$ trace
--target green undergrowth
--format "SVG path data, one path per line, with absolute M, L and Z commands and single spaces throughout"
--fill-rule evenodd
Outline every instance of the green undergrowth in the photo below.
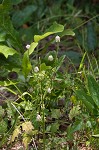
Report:
M 85 148 L 98 150 L 99 144 L 99 74 L 99 45 L 98 41 L 99 33 L 98 26 L 99 28 L 97 10 L 94 0 L 92 3 L 96 9 L 92 8 L 90 2 L 86 2 L 86 6 L 81 0 L 82 6 L 81 8 L 80 3 L 73 0 L 69 1 L 65 4 L 65 0 L 61 0 L 56 3 L 54 0 L 55 10 L 51 3 L 43 0 L 38 2 L 29 0 L 29 2 L 20 0 L 12 1 L 14 0 L 2 0 L 0 6 L 0 148 L 11 149 L 19 144 L 21 149 L 32 150 L 54 150 L 77 150 Z M 93 10 L 93 14 L 89 13 Z M 67 10 L 64 9 L 66 5 Z

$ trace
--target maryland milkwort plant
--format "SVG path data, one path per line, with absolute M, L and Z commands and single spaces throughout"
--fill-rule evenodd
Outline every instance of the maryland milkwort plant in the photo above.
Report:
M 9 126 L 8 126 L 6 121 L 4 121 L 5 125 L 4 132 L 1 136 L 1 142 L 0 144 L 3 145 L 9 136 L 9 132 L 10 134 L 12 133 L 11 139 L 9 141 L 9 145 L 17 139 L 18 139 L 20 134 L 22 138 L 22 142 L 25 148 L 28 149 L 29 144 L 32 140 L 33 146 L 36 150 L 38 148 L 38 144 L 36 143 L 36 139 L 43 148 L 44 149 L 46 149 L 46 134 L 54 134 L 59 128 L 59 123 L 57 122 L 51 124 L 53 125 L 46 125 L 49 124 L 49 117 L 53 118 L 55 117 L 57 119 L 61 117 L 61 112 L 58 105 L 58 100 L 63 98 L 65 99 L 66 91 L 67 86 L 71 88 L 70 77 L 66 75 L 68 74 L 61 75 L 59 69 L 65 58 L 65 56 L 58 57 L 59 46 L 60 38 L 61 38 L 66 35 L 70 35 L 75 36 L 74 32 L 70 29 L 64 30 L 64 26 L 59 24 L 55 23 L 42 35 L 35 35 L 34 38 L 34 42 L 29 45 L 25 45 L 27 50 L 23 53 L 23 59 L 18 52 L 14 49 L 4 45 L 2 47 L 1 52 L 7 59 L 9 55 L 15 55 L 17 54 L 19 58 L 22 63 L 20 68 L 16 69 L 17 75 L 18 73 L 18 78 L 14 81 L 9 80 L 4 82 L 3 86 L 17 97 L 13 97 L 14 101 L 7 100 L 6 102 L 7 104 L 6 108 L 7 114 L 6 118 L 10 121 L 11 127 L 12 128 L 8 130 Z M 42 57 L 38 53 L 35 55 L 38 55 L 37 59 L 34 58 L 34 60 L 30 59 L 31 54 L 32 56 L 36 54 L 35 53 L 36 49 L 39 53 L 38 47 L 39 49 L 39 42 L 45 38 L 50 35 L 54 35 L 52 36 L 52 41 L 50 42 L 56 42 L 56 50 L 50 51 Z M 5 48 L 5 51 L 7 47 L 7 56 L 4 50 Z M 41 133 L 42 137 L 40 139 L 39 136 Z M 65 105 L 65 101 L 64 99 L 64 103 L 63 106 Z M 3 111 L 3 108 L 0 109 Z M 55 35 L 56 33 L 59 35 Z M 54 114 L 54 110 L 55 108 L 55 112 Z
M 62 64 L 65 60 L 65 55 L 60 55 L 61 48 L 61 44 L 66 35 L 74 36 L 76 34 L 70 29 L 64 29 L 64 26 L 56 22 L 48 29 L 41 35 L 35 35 L 32 43 L 30 45 L 29 42 L 23 50 L 22 44 L 17 32 L 15 30 L 9 17 L 9 11 L 11 7 L 10 1 L 4 0 L 0 7 L 0 51 L 2 58 L 3 62 L 0 67 L 6 68 L 7 73 L 14 72 L 18 75 L 12 80 L 8 77 L 5 81 L 1 81 L 0 84 L 3 88 L 4 91 L 9 91 L 11 96 L 12 97 L 7 98 L 5 94 L 0 93 L 6 100 L 4 104 L 0 108 L 0 148 L 4 147 L 10 149 L 16 143 L 21 143 L 21 149 L 80 149 L 79 145 L 83 144 L 89 148 L 93 143 L 95 148 L 98 148 L 99 128 L 99 83 L 95 79 L 99 72 L 97 60 L 94 58 L 90 61 L 88 53 L 86 51 L 84 54 L 79 67 L 78 70 L 75 68 L 76 72 L 72 73 L 68 73 L 66 67 L 67 69 L 68 63 L 64 68 Z M 54 44 L 56 46 L 50 50 L 50 45 Z M 86 59 L 88 59 L 88 69 L 86 69 Z M 83 41 L 83 48 L 87 48 L 84 44 L 84 38 Z M 50 36 L 50 40 L 46 39 Z M 95 63 L 94 68 L 92 63 Z M 79 48 L 81 46 L 78 42 Z

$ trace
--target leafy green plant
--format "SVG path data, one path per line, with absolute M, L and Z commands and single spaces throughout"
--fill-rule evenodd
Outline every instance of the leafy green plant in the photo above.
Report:
M 6 99 L 6 102 L 0 106 L 0 147 L 5 144 L 5 146 L 10 149 L 12 145 L 18 141 L 22 142 L 25 149 L 80 149 L 79 146 L 82 142 L 86 147 L 91 145 L 93 143 L 96 147 L 95 141 L 97 137 L 98 141 L 99 103 L 99 97 L 98 95 L 99 91 L 98 80 L 94 79 L 98 76 L 99 71 L 97 57 L 96 59 L 98 45 L 97 41 L 98 29 L 98 25 L 96 17 L 98 21 L 98 15 L 94 16 L 90 12 L 94 7 L 89 8 L 90 2 L 86 2 L 86 6 L 81 0 L 83 7 L 82 11 L 76 7 L 79 6 L 80 9 L 80 3 L 75 4 L 76 1 L 72 0 L 73 1 L 67 0 L 66 5 L 64 0 L 49 2 L 42 0 L 35 1 L 9 0 L 0 0 L 0 11 L 0 72 L 1 78 L 0 85 L 3 86 L 3 90 L 9 92 L 11 97 L 6 97 L 5 93 L 1 94 L 4 91 L 0 91 L 1 96 L 0 98 Z M 56 21 L 64 23 L 64 26 L 56 22 Z M 86 16 L 81 13 L 86 11 Z M 89 14 L 93 16 L 90 20 Z M 11 77 L 15 73 L 15 78 Z
M 60 124 L 57 121 L 51 124 L 50 130 L 46 129 L 47 119 L 47 118 L 50 114 L 49 110 L 50 112 L 51 110 L 51 118 L 58 119 L 61 117 L 61 113 L 58 107 L 58 101 L 59 97 L 63 97 L 65 95 L 67 86 L 71 86 L 69 77 L 67 82 L 67 77 L 65 73 L 63 77 L 59 72 L 59 70 L 66 56 L 62 56 L 58 59 L 59 43 L 55 43 L 57 44 L 57 50 L 52 52 L 47 53 L 42 59 L 42 57 L 38 59 L 34 59 L 35 63 L 33 64 L 30 58 L 30 55 L 35 55 L 35 47 L 36 49 L 39 43 L 39 42 L 48 36 L 56 33 L 61 32 L 61 36 L 68 35 L 73 35 L 74 37 L 74 33 L 71 29 L 63 31 L 64 30 L 64 26 L 59 24 L 55 22 L 43 35 L 35 35 L 34 38 L 34 42 L 27 46 L 28 49 L 27 49 L 23 55 L 21 68 L 18 72 L 18 77 L 15 82 L 10 80 L 7 82 L 3 82 L 3 84 L 6 88 L 9 91 L 15 95 L 19 95 L 15 102 L 10 102 L 9 100 L 7 114 L 11 119 L 12 117 L 11 125 L 16 120 L 15 127 L 15 129 L 12 136 L 12 143 L 15 139 L 15 137 L 18 137 L 20 133 L 21 134 L 23 138 L 23 142 L 26 148 L 28 147 L 28 138 L 30 139 L 31 137 L 36 136 L 41 133 L 43 137 L 43 140 L 42 145 L 44 150 L 45 148 L 46 134 L 47 132 L 51 132 L 51 134 L 56 133 L 59 129 Z M 29 122 L 29 120 L 32 122 L 36 132 L 30 136 L 25 132 L 23 135 L 20 130 L 20 126 L 22 126 L 22 128 L 25 122 Z M 60 42 L 60 38 L 58 35 L 58 38 L 56 42 Z M 55 117 L 55 112 L 60 114 L 56 116 Z M 24 122 L 22 124 L 21 120 L 21 118 Z M 1 142 L 2 144 L 4 139 L 4 137 Z M 14 117 L 17 116 L 17 119 Z M 65 102 L 64 100 L 64 104 L 65 106 Z M 63 81 L 66 80 L 65 82 Z M 58 84 L 58 89 L 57 87 Z
M 88 110 L 94 117 L 98 117 L 99 113 L 98 109 L 99 105 L 99 98 L 98 94 L 99 90 L 99 85 L 98 84 L 92 76 L 88 75 L 87 80 L 87 85 L 86 89 L 82 90 L 84 89 L 78 90 L 77 89 L 76 93 L 80 100 L 82 100 L 82 101 Z

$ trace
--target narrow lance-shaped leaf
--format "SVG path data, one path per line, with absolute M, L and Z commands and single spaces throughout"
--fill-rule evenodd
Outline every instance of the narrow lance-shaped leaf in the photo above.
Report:
M 22 62 L 22 67 L 23 69 L 22 70 L 25 77 L 26 78 L 31 70 L 32 68 L 31 63 L 29 57 L 29 55 L 33 53 L 34 49 L 37 47 L 38 43 L 34 42 L 32 43 L 31 43 L 30 47 L 24 54 Z
M 99 85 L 98 84 L 92 76 L 88 76 L 88 88 L 91 96 L 93 100 L 99 109 Z
M 24 53 L 23 59 L 22 62 L 22 67 L 23 69 L 22 70 L 25 77 L 26 79 L 28 75 L 32 68 L 31 63 L 29 59 L 29 55 L 26 54 L 28 53 Z
M 76 93 L 77 97 L 83 102 L 86 107 L 86 109 L 88 109 L 91 113 L 93 111 L 94 107 L 94 103 L 91 97 L 86 94 L 83 90 L 77 90 Z

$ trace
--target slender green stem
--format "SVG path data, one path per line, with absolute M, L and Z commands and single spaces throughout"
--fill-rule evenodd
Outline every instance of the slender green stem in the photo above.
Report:
M 43 110 L 43 150 L 45 150 L 45 118 L 44 107 Z
M 45 114 L 44 109 L 45 111 L 44 98 L 46 96 L 43 95 L 42 82 L 41 83 L 40 89 L 41 97 L 41 103 L 42 109 L 41 107 L 42 112 L 42 116 L 43 116 L 42 120 L 42 124 L 43 134 L 43 150 L 45 150 Z
M 58 58 L 59 46 L 59 42 L 57 42 L 57 46 L 56 53 L 57 58 Z

